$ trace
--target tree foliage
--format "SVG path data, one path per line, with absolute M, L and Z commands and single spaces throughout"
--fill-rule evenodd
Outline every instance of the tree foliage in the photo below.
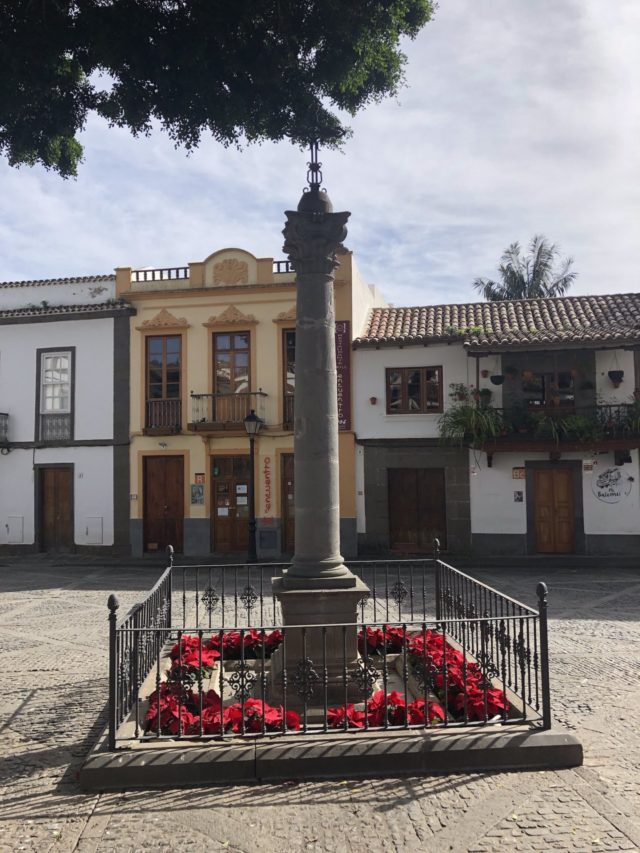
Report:
M 402 36 L 414 37 L 433 13 L 431 0 L 141 0 L 0 0 L 0 54 L 4 62 L 0 79 L 0 149 L 12 165 L 41 163 L 65 176 L 74 175 L 83 152 L 77 136 L 92 111 L 135 134 L 148 133 L 157 122 L 177 144 L 193 149 L 207 131 L 223 144 L 288 138 L 303 145 L 314 135 L 325 145 L 336 145 L 344 130 L 336 109 L 352 115 L 368 103 L 396 93 L 403 80 L 404 55 L 399 47 Z
M 503 252 L 499 269 L 500 281 L 482 278 L 475 279 L 473 286 L 487 301 L 564 296 L 578 274 L 571 270 L 573 258 L 565 258 L 556 265 L 560 254 L 559 246 L 550 243 L 544 235 L 535 235 L 530 243 L 528 255 L 521 255 L 521 246 L 515 241 Z

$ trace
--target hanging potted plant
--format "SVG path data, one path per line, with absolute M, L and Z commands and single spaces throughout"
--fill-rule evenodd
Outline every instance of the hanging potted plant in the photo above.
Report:
M 624 375 L 624 370 L 611 370 L 608 372 L 608 376 L 615 388 L 618 388 L 621 383 L 622 383 Z
M 497 375 L 492 375 L 490 378 L 491 383 L 498 386 L 502 385 L 504 381 L 504 375 L 500 374 L 495 374 Z

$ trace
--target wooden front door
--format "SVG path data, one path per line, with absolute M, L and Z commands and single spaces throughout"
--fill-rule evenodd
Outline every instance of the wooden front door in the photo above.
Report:
M 294 454 L 283 454 L 281 466 L 281 484 L 282 506 L 281 510 L 282 522 L 282 551 L 287 554 L 294 553 L 295 547 L 295 521 L 294 498 Z
M 212 463 L 212 499 L 211 503 L 213 519 L 212 532 L 212 551 L 220 553 L 245 552 L 248 546 L 250 456 L 228 456 L 214 457 Z
M 394 550 L 406 553 L 429 553 L 433 550 L 433 538 L 438 538 L 443 550 L 446 546 L 445 473 L 443 468 L 412 469 L 399 468 L 388 469 L 389 521 L 390 547 Z
M 150 552 L 165 550 L 171 544 L 176 552 L 183 552 L 184 487 L 184 460 L 182 456 L 146 456 L 144 460 L 144 549 Z
M 49 552 L 67 552 L 73 550 L 74 539 L 73 520 L 73 467 L 46 467 L 40 469 L 40 492 L 41 502 L 40 525 L 40 546 L 42 551 Z
M 571 469 L 563 468 L 534 470 L 534 509 L 536 540 L 536 548 L 539 553 L 572 553 L 574 549 L 574 518 L 573 478 Z

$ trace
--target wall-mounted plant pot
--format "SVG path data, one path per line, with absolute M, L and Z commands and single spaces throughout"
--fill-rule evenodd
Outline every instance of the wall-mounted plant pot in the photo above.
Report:
M 608 376 L 615 388 L 619 387 L 619 386 L 623 380 L 624 374 L 624 370 L 612 370 L 608 372 Z
M 490 378 L 491 383 L 498 386 L 503 384 L 504 380 L 504 375 L 498 374 L 500 375 L 492 375 Z
M 375 405 L 377 402 L 377 397 L 375 396 L 371 396 L 369 399 L 371 405 Z
M 490 372 L 488 369 L 484 369 L 480 371 L 480 373 L 481 377 L 485 378 L 489 377 Z

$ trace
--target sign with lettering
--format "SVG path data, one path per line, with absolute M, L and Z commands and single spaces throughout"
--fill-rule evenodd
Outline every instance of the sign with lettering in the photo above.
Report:
M 599 500 L 606 503 L 613 504 L 617 503 L 630 494 L 633 481 L 632 477 L 625 477 L 622 470 L 616 467 L 606 468 L 601 474 L 597 472 L 593 474 L 591 482 L 593 494 Z
M 270 456 L 265 456 L 263 462 L 264 490 L 264 509 L 263 516 L 269 516 L 272 514 L 272 481 L 271 458 Z
M 513 467 L 512 470 L 512 478 L 518 480 L 522 480 L 526 479 L 525 472 L 525 467 Z
M 336 347 L 337 387 L 338 421 L 339 430 L 351 430 L 350 393 L 350 360 L 351 346 L 349 321 L 336 321 L 335 343 Z

